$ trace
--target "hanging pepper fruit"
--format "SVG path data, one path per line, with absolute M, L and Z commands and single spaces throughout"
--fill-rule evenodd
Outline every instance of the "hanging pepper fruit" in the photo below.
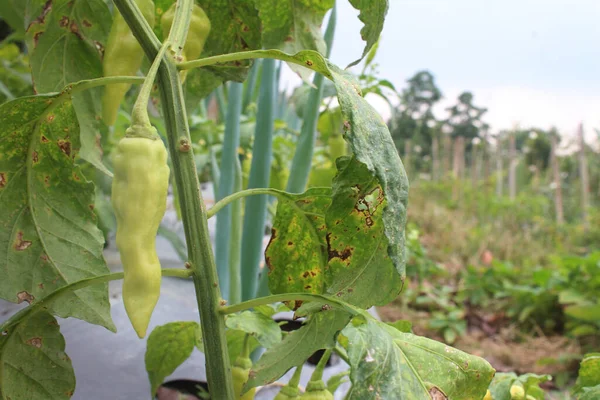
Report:
M 167 162 L 167 151 L 155 128 L 151 125 L 147 112 L 147 104 L 149 100 L 151 88 L 159 65 L 169 44 L 164 43 L 150 69 L 136 101 L 132 114 L 132 126 L 127 129 L 125 137 L 119 141 L 113 153 L 114 173 L 111 198 L 117 221 L 116 241 L 124 271 L 123 290 L 123 300 L 127 314 L 136 332 L 140 338 L 144 337 L 154 308 L 160 295 L 161 269 L 155 246 L 156 235 L 161 221 L 165 213 L 170 171 Z
M 188 32 L 186 40 L 182 54 L 183 58 L 180 62 L 198 59 L 203 51 L 205 43 L 210 33 L 211 28 L 211 24 L 210 20 L 202 8 L 196 4 L 194 4 Z M 170 31 L 174 19 L 177 3 L 175 3 L 161 16 L 161 26 L 163 34 L 163 38 L 167 37 Z M 182 80 L 184 82 L 187 71 L 181 71 Z
M 249 335 L 246 333 L 241 353 L 236 359 L 232 367 L 232 374 L 234 390 L 236 399 L 246 400 L 250 400 L 254 399 L 255 391 L 255 387 L 246 392 L 242 396 L 242 391 L 244 386 L 248 380 L 250 370 L 252 366 L 252 362 L 249 356 Z
M 136 74 L 140 67 L 144 56 L 143 50 L 124 19 L 116 9 L 113 21 L 105 49 L 103 61 L 103 74 L 105 77 L 118 76 L 131 76 Z M 115 123 L 120 105 L 131 85 L 122 83 L 108 85 L 105 89 L 102 101 L 103 105 L 102 114 L 104 122 L 109 126 Z M 152 0 L 135 0 L 148 24 L 153 27 L 155 20 L 155 15 L 154 4 Z
M 167 164 L 167 150 L 154 128 L 133 126 L 127 130 L 127 134 L 118 144 L 113 153 L 114 173 L 112 188 L 112 202 L 117 221 L 116 241 L 124 271 L 123 289 L 123 298 L 126 311 L 135 330 L 140 338 L 145 336 L 151 315 L 160 295 L 161 268 L 155 247 L 156 236 L 161 221 L 165 213 L 169 178 L 169 168 Z

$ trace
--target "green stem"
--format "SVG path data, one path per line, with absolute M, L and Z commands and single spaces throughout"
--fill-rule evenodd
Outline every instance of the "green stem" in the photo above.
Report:
M 124 278 L 124 272 L 118 272 L 109 274 L 97 276 L 81 280 L 62 287 L 40 300 L 16 313 L 4 322 L 0 327 L 0 332 L 8 331 L 11 327 L 15 326 L 23 321 L 35 312 L 43 309 L 47 310 L 52 303 L 69 293 L 82 289 L 89 286 L 103 283 Z M 183 278 L 190 278 L 193 273 L 187 269 L 161 269 L 162 276 L 167 276 Z
M 141 88 L 133 108 L 131 119 L 132 125 L 140 125 L 146 127 L 151 126 L 147 110 L 148 103 L 154 82 L 159 66 L 161 63 L 169 43 L 167 40 L 161 47 L 148 72 L 144 83 Z
M 206 371 L 207 379 L 213 398 L 227 400 L 234 399 L 234 390 L 230 373 L 231 369 L 226 341 L 224 316 L 219 313 L 221 297 L 217 273 L 208 230 L 205 205 L 202 198 L 192 149 L 183 91 L 177 69 L 169 57 L 164 57 L 159 70 L 159 85 L 167 135 L 174 174 L 178 191 L 184 225 L 189 261 L 193 276 L 202 330 L 206 360 Z M 133 0 L 113 0 L 150 60 L 154 59 L 160 47 L 160 43 Z M 192 0 L 178 0 L 182 7 L 187 7 Z
M 304 364 L 301 364 L 297 366 L 295 371 L 287 386 L 293 387 L 297 388 L 300 382 L 302 369 L 303 369 Z
M 238 152 L 240 133 L 240 120 L 242 101 L 242 94 L 243 84 L 239 83 L 232 83 L 227 110 L 225 130 L 222 151 L 221 151 L 220 178 L 218 183 L 217 200 L 223 199 L 225 197 L 230 195 L 234 192 L 236 161 L 238 156 Z M 222 287 L 223 297 L 230 300 L 231 294 L 229 291 L 230 281 L 229 270 L 230 244 L 232 231 L 232 212 L 231 207 L 227 206 L 220 211 L 217 215 L 215 241 L 215 255 L 219 276 L 219 280 Z
M 230 289 L 229 304 L 235 304 L 241 302 L 241 258 L 242 222 L 243 217 L 242 208 L 242 201 L 231 204 L 231 225 L 230 248 L 229 263 L 230 285 Z M 242 180 L 242 171 L 239 159 L 235 158 L 235 176 L 234 191 L 241 191 L 243 183 Z
M 257 298 L 232 305 L 220 307 L 219 312 L 224 315 L 231 314 L 253 308 L 262 305 L 298 300 L 307 302 L 314 301 L 322 303 L 325 305 L 334 305 L 338 308 L 342 309 L 353 315 L 357 315 L 361 312 L 352 306 L 344 302 L 333 297 L 319 294 L 301 293 L 284 293 Z
M 256 195 L 271 195 L 283 200 L 290 200 L 293 198 L 285 192 L 276 189 L 266 188 L 256 188 L 254 189 L 248 189 L 236 192 L 216 202 L 214 206 L 209 209 L 207 213 L 207 217 L 210 218 L 212 217 L 229 204 L 240 198 Z
M 292 377 L 286 385 L 281 389 L 280 393 L 290 398 L 295 398 L 299 396 L 299 391 L 298 387 L 300 382 L 302 370 L 303 368 L 303 364 L 299 364 L 301 365 L 297 366 Z
M 268 50 L 257 50 L 224 54 L 191 61 L 184 62 L 177 65 L 177 68 L 181 70 L 186 70 L 219 64 L 220 65 L 225 64 L 230 62 L 261 58 L 268 59 L 275 59 L 297 64 L 316 71 L 323 66 L 321 65 L 308 65 L 305 59 L 274 49 Z M 263 63 L 263 73 L 264 71 L 264 61 Z
M 112 76 L 79 81 L 75 83 L 67 85 L 62 91 L 61 94 L 72 95 L 82 91 L 101 86 L 104 86 L 110 84 L 117 84 L 121 83 L 136 84 L 145 83 L 145 77 L 131 76 Z
M 309 177 L 312 165 L 312 161 L 317 134 L 317 126 L 324 86 L 324 79 L 323 75 L 316 73 L 313 79 L 314 88 L 310 90 L 308 102 L 304 112 L 304 118 L 290 170 L 295 172 L 290 174 L 287 184 L 286 191 L 293 193 L 300 193 L 305 190 Z M 327 45 L 327 56 L 331 50 L 336 21 L 336 7 L 334 5 L 324 37 Z
M 323 374 L 324 369 L 332 353 L 332 349 L 327 349 L 324 353 L 311 376 L 310 380 L 313 381 L 318 381 L 322 380 Z
M 189 27 L 193 13 L 194 1 L 178 1 L 175 11 L 171 28 L 166 42 L 169 42 L 173 54 L 177 60 L 181 60 L 184 47 L 188 35 Z

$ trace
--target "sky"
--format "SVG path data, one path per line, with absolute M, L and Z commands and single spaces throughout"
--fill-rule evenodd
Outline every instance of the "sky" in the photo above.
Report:
M 474 105 L 489 108 L 484 118 L 495 132 L 515 126 L 549 128 L 555 125 L 564 135 L 573 136 L 579 123 L 583 122 L 587 140 L 597 138 L 593 128 L 600 128 L 600 0 L 389 0 L 390 4 L 376 60 L 380 78 L 388 79 L 400 90 L 406 86 L 405 81 L 420 70 L 426 69 L 433 73 L 445 98 L 435 110 L 438 118 L 446 117 L 444 109 L 453 104 L 460 93 L 467 90 L 474 94 Z M 358 12 L 345 0 L 337 1 L 338 18 L 331 59 L 335 64 L 344 67 L 361 55 L 364 44 L 360 37 L 361 22 L 357 18 Z M 371 101 L 385 118 L 390 112 L 382 102 Z

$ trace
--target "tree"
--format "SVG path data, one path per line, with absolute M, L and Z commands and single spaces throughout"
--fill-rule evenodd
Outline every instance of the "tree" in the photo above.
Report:
M 465 151 L 469 152 L 472 146 L 471 142 L 473 138 L 480 137 L 480 132 L 489 128 L 481 119 L 483 115 L 487 112 L 487 109 L 479 107 L 473 105 L 473 95 L 469 92 L 464 92 L 457 98 L 457 104 L 446 109 L 451 114 L 445 122 L 449 129 L 449 133 L 454 140 L 453 151 L 454 155 L 453 170 L 455 177 L 460 178 L 464 172 L 465 158 Z
M 391 133 L 396 146 L 399 151 L 418 147 L 421 156 L 432 156 L 432 145 L 433 139 L 438 129 L 432 108 L 442 97 L 442 93 L 436 85 L 434 76 L 428 71 L 418 71 L 414 76 L 407 80 L 408 87 L 402 91 L 400 104 L 395 111 L 391 123 Z M 404 150 L 405 157 L 410 157 Z M 420 162 L 424 157 L 419 157 Z

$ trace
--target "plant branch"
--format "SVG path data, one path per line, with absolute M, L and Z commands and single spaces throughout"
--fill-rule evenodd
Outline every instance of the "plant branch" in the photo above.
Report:
M 205 58 L 181 63 L 177 64 L 177 68 L 181 70 L 187 70 L 202 67 L 225 64 L 229 62 L 261 58 L 270 59 L 276 59 L 300 65 L 318 72 L 324 73 L 328 78 L 332 77 L 324 67 L 323 63 L 308 63 L 306 59 L 300 55 L 314 54 L 315 58 L 319 58 L 324 61 L 323 57 L 318 52 L 307 50 L 293 55 L 274 49 L 268 50 L 258 50 L 225 54 Z
M 108 282 L 114 280 L 123 279 L 125 273 L 121 272 L 97 276 L 81 280 L 62 287 L 58 289 L 42 299 L 16 313 L 3 323 L 0 327 L 0 332 L 8 331 L 12 327 L 23 321 L 35 312 L 41 310 L 47 310 L 50 305 L 55 301 L 59 299 L 64 295 L 69 293 L 89 286 Z M 191 278 L 192 272 L 188 270 L 171 268 L 161 270 L 162 276 L 169 276 L 183 278 Z
M 229 204 L 241 198 L 250 196 L 255 195 L 271 195 L 283 200 L 287 200 L 290 201 L 291 199 L 290 195 L 285 192 L 276 189 L 264 188 L 257 188 L 253 189 L 248 189 L 237 192 L 225 197 L 219 201 L 212 207 L 207 211 L 207 217 L 210 218 L 214 216 L 218 212 Z
M 329 305 L 333 305 L 348 312 L 353 315 L 363 314 L 359 310 L 344 302 L 333 297 L 319 294 L 303 293 L 284 293 L 257 298 L 233 305 L 220 307 L 219 312 L 226 315 L 246 310 L 257 306 L 281 302 L 298 300 L 308 302 L 312 301 L 321 303 L 325 306 Z
M 215 263 L 208 231 L 205 205 L 201 194 L 191 142 L 183 92 L 178 71 L 170 57 L 165 56 L 159 68 L 158 80 L 168 142 L 184 225 L 190 267 L 193 272 L 193 276 L 203 336 L 206 359 L 206 374 L 212 397 L 217 399 L 234 400 L 234 395 L 230 364 L 225 333 L 225 324 L 224 317 L 219 311 L 221 296 Z M 141 13 L 134 0 L 114 0 L 115 4 L 144 50 L 149 59 L 155 59 L 161 44 Z M 180 6 L 187 10 L 193 0 L 178 0 Z
M 140 125 L 146 127 L 151 126 L 147 110 L 151 92 L 158 69 L 169 43 L 165 42 L 162 46 L 152 64 L 146 76 L 144 83 L 141 88 L 133 108 L 131 119 L 132 125 Z

